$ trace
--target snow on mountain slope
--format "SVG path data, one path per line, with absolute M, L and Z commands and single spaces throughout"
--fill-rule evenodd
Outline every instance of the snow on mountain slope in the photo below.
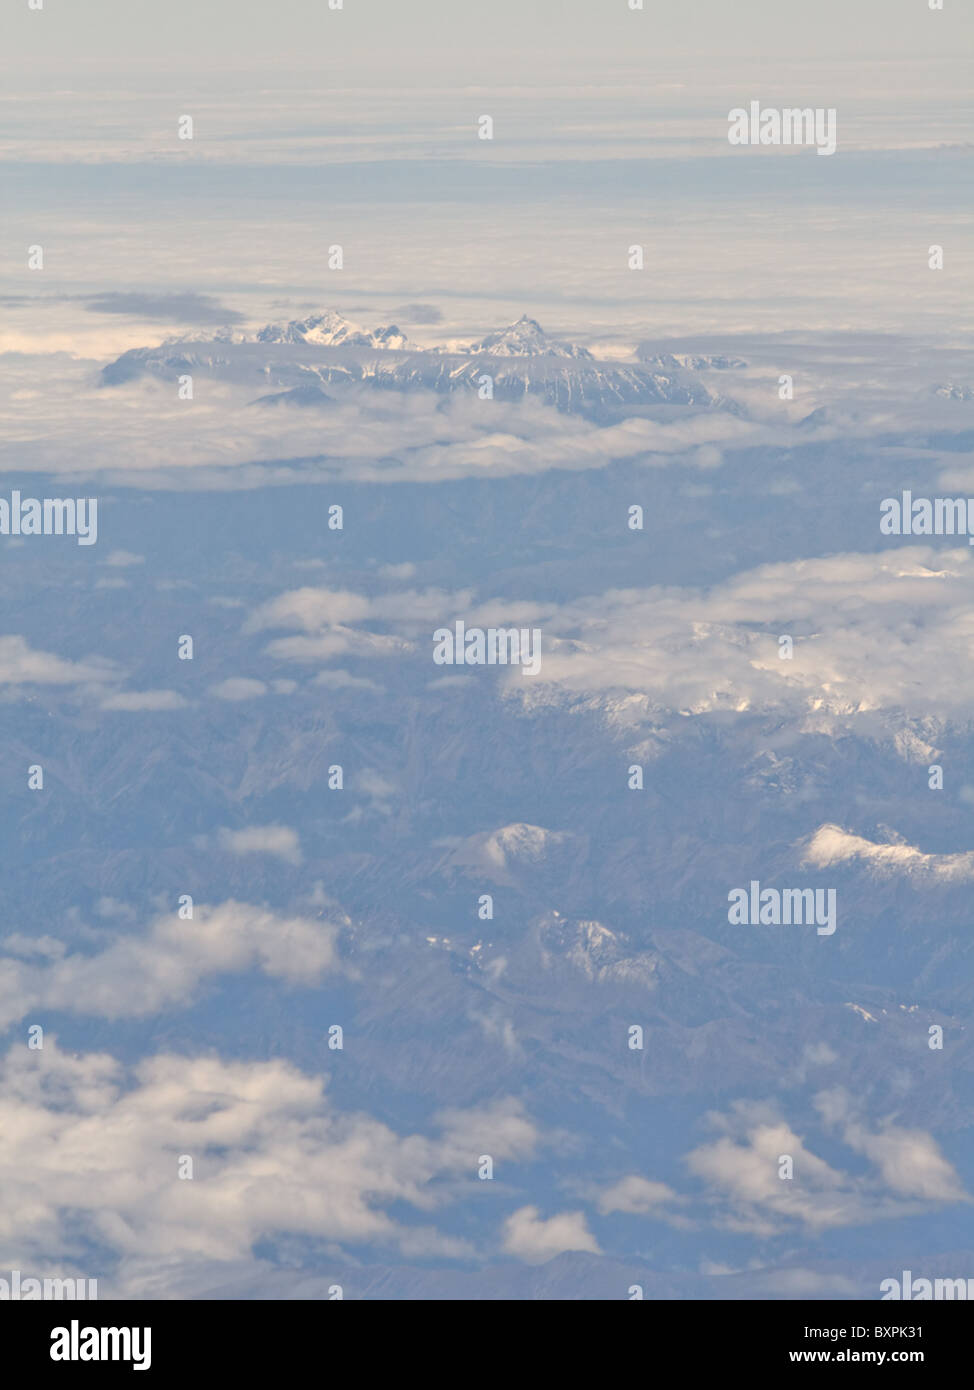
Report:
M 396 326 L 365 330 L 332 310 L 300 320 L 265 327 L 252 334 L 222 332 L 166 341 L 158 346 L 130 350 L 102 369 L 102 385 L 117 386 L 147 374 L 169 380 L 183 373 L 204 373 L 249 387 L 261 384 L 260 404 L 314 405 L 315 397 L 304 389 L 294 396 L 295 388 L 363 385 L 399 391 L 425 389 L 440 394 L 464 392 L 513 402 L 531 395 L 563 411 L 581 413 L 597 420 L 611 417 L 620 409 L 659 404 L 725 409 L 740 414 L 738 405 L 707 390 L 691 365 L 685 369 L 674 357 L 664 369 L 638 362 L 599 361 L 584 346 L 548 337 L 537 322 L 527 316 L 457 352 L 410 346 Z
M 523 314 L 520 319 L 507 327 L 489 334 L 465 350 L 471 355 L 487 354 L 505 356 L 540 356 L 544 355 L 593 361 L 593 353 L 574 343 L 548 338 L 537 321 Z
M 562 859 L 569 859 L 577 855 L 582 847 L 578 837 L 529 824 L 515 823 L 491 832 L 484 832 L 465 839 L 448 857 L 443 867 L 447 869 L 458 869 L 468 876 L 482 876 L 490 882 L 513 884 L 520 873 L 530 872 L 543 863 L 550 867 Z
M 258 342 L 289 344 L 305 344 L 327 347 L 352 346 L 379 349 L 406 350 L 407 338 L 396 326 L 380 327 L 375 330 L 367 330 L 346 319 L 337 311 L 329 310 L 321 314 L 311 316 L 303 320 L 265 326 L 255 335 Z

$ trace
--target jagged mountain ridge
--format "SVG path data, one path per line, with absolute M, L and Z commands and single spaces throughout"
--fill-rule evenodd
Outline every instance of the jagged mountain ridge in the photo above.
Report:
M 523 315 L 520 319 L 505 328 L 489 334 L 464 350 L 471 355 L 534 356 L 545 355 L 589 361 L 594 361 L 594 355 L 588 350 L 571 342 L 549 338 L 536 320 Z
M 348 320 L 335 310 L 328 310 L 321 314 L 279 324 L 267 325 L 256 333 L 256 341 L 270 343 L 292 343 L 334 347 L 351 346 L 377 349 L 404 350 L 407 346 L 406 336 L 394 325 L 373 330 L 366 330 Z
M 457 350 L 411 345 L 395 324 L 367 330 L 331 310 L 299 320 L 266 326 L 253 333 L 230 330 L 166 340 L 161 345 L 129 350 L 102 370 L 102 384 L 113 387 L 146 375 L 170 379 L 185 373 L 208 374 L 262 388 L 254 404 L 328 408 L 332 398 L 326 388 L 368 386 L 401 391 L 424 388 L 438 394 L 489 393 L 502 401 L 535 397 L 559 409 L 602 419 L 623 407 L 663 404 L 743 412 L 736 404 L 709 391 L 696 374 L 717 359 L 660 357 L 658 362 L 602 361 L 577 343 L 548 337 L 540 325 L 528 316 Z

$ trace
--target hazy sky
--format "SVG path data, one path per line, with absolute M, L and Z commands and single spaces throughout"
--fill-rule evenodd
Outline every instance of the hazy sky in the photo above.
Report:
M 514 68 L 528 62 L 536 71 L 546 55 L 592 64 L 604 56 L 618 63 L 621 51 L 636 61 L 657 62 L 663 57 L 875 57 L 955 53 L 974 40 L 974 15 L 965 0 L 945 0 L 943 12 L 931 12 L 926 0 L 664 0 L 644 0 L 643 12 L 630 12 L 627 0 L 472 0 L 346 0 L 340 12 L 330 11 L 325 0 L 165 0 L 45 0 L 42 12 L 27 9 L 27 0 L 8 0 L 2 62 L 18 69 L 25 60 L 63 69 L 95 64 L 126 65 L 175 63 L 181 67 L 283 64 L 308 68 L 336 61 L 356 66 L 404 65 L 400 79 L 449 53 L 459 67 L 476 66 L 485 54 L 495 54 Z
M 255 323 L 336 302 L 356 312 L 395 315 L 408 300 L 436 303 L 444 339 L 483 332 L 530 309 L 553 331 L 625 337 L 780 330 L 933 331 L 959 298 L 970 261 L 967 157 L 974 14 L 959 0 L 931 12 L 925 0 L 647 0 L 641 13 L 622 0 L 346 0 L 340 12 L 321 0 L 131 0 L 45 1 L 41 12 L 11 0 L 0 64 L 9 63 L 0 150 L 9 196 L 0 293 L 8 296 L 0 346 L 108 354 L 155 339 L 159 325 L 90 311 L 83 295 L 122 290 L 206 293 Z M 727 143 L 727 111 L 751 99 L 838 109 L 839 156 L 821 161 L 807 151 L 737 150 Z M 340 286 L 321 276 L 321 251 L 335 238 L 349 248 Z M 648 245 L 650 271 L 635 288 L 623 254 L 634 240 Z M 925 248 L 941 239 L 951 246 L 950 276 L 930 277 Z M 48 246 L 43 280 L 27 270 L 23 247 Z M 483 111 L 496 119 L 496 139 L 478 141 L 476 122 Z M 192 142 L 176 138 L 183 111 L 197 122 Z

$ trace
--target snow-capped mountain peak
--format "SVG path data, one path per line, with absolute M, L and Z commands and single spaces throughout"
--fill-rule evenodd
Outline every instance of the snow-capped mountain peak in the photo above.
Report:
M 592 355 L 588 350 L 573 343 L 548 338 L 538 322 L 525 314 L 520 319 L 504 328 L 489 334 L 466 349 L 471 354 L 485 353 L 503 356 L 538 356 L 542 355 L 583 359 L 591 359 Z
M 366 329 L 334 310 L 242 333 L 238 330 L 170 340 L 158 347 L 130 349 L 102 370 L 104 385 L 118 386 L 147 373 L 170 379 L 188 371 L 209 372 L 228 380 L 262 384 L 258 404 L 330 407 L 334 391 L 363 387 L 402 391 L 427 390 L 444 394 L 479 391 L 485 374 L 490 378 L 495 399 L 517 402 L 531 395 L 562 411 L 576 412 L 601 421 L 616 420 L 621 412 L 658 403 L 740 411 L 734 403 L 709 392 L 692 371 L 662 371 L 640 362 L 600 361 L 590 350 L 570 341 L 548 337 L 537 321 L 526 315 L 468 347 L 426 348 L 409 344 L 396 325 Z
M 333 347 L 346 346 L 403 350 L 408 346 L 406 336 L 394 325 L 368 330 L 352 322 L 335 310 L 328 310 L 323 313 L 280 324 L 269 324 L 257 332 L 256 341 L 265 343 L 302 344 Z

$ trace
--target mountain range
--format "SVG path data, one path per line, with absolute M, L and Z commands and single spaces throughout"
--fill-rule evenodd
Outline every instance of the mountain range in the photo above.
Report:
M 630 413 L 644 406 L 669 405 L 743 412 L 740 406 L 703 384 L 701 372 L 745 366 L 739 359 L 693 355 L 650 354 L 633 361 L 601 360 L 581 344 L 548 336 L 536 321 L 526 316 L 471 343 L 450 348 L 413 346 L 395 324 L 367 330 L 333 310 L 296 320 L 267 325 L 253 332 L 230 329 L 171 338 L 156 346 L 129 350 L 102 369 L 102 384 L 115 387 L 145 375 L 172 381 L 185 373 L 209 375 L 261 387 L 253 404 L 328 407 L 335 390 L 369 387 L 403 391 L 423 388 L 439 394 L 465 393 L 508 401 L 534 397 L 563 411 L 579 413 L 597 421 L 614 419 L 622 407 Z

